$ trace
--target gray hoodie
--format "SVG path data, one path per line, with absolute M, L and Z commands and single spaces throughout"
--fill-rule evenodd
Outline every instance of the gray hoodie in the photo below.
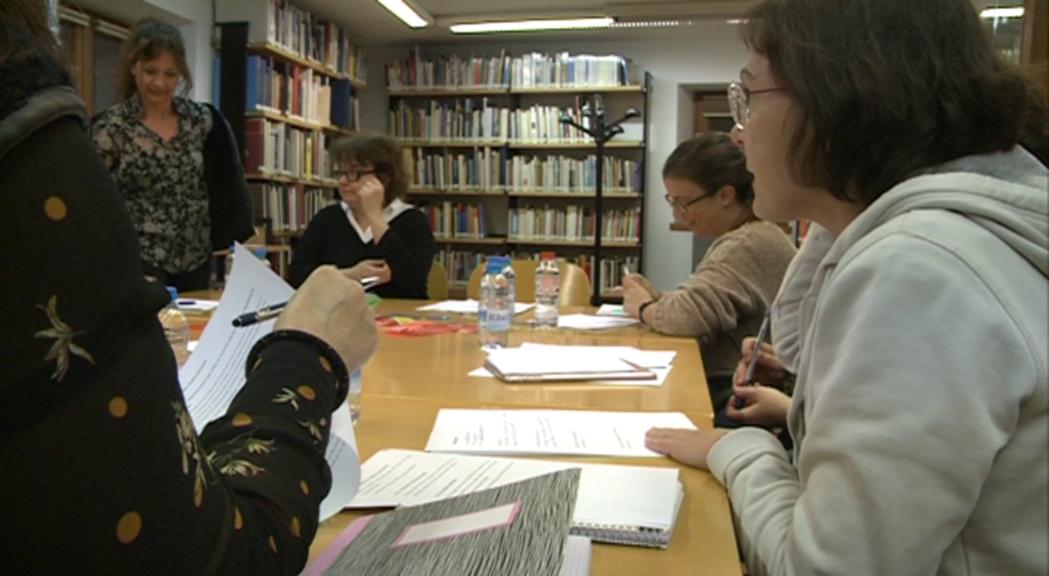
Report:
M 1019 147 L 1009 152 L 960 159 L 899 184 L 872 204 L 835 240 L 819 229 L 787 273 L 774 314 L 775 345 L 799 377 L 788 419 L 797 450 L 793 465 L 776 440 L 764 431 L 746 428 L 727 435 L 714 446 L 708 459 L 712 472 L 728 487 L 746 560 L 754 574 L 1049 574 L 1049 292 L 1049 178 L 1045 167 Z

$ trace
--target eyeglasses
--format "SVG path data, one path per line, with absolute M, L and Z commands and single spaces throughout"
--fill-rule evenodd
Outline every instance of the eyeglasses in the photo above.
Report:
M 732 117 L 737 127 L 742 130 L 746 125 L 749 120 L 750 112 L 749 102 L 752 95 L 771 92 L 784 91 L 786 88 L 778 87 L 774 87 L 758 90 L 751 90 L 736 81 L 729 84 L 727 91 L 727 99 Z
M 692 199 L 684 203 L 679 202 L 677 199 L 669 194 L 665 194 L 664 197 L 667 203 L 673 208 L 677 208 L 685 212 L 690 206 L 713 195 L 710 194 L 706 194 Z
M 339 168 L 338 168 L 333 171 L 333 175 L 335 179 L 340 180 L 344 178 L 350 182 L 354 182 L 367 175 L 374 175 L 377 171 L 374 169 Z

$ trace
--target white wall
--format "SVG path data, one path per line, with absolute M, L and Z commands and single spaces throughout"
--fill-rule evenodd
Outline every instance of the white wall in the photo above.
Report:
M 178 26 L 185 43 L 188 62 L 194 82 L 192 98 L 196 100 L 210 102 L 212 93 L 212 59 L 211 36 L 213 25 L 211 6 L 211 0 L 142 0 L 174 18 L 165 18 Z
M 502 48 L 516 55 L 525 51 L 615 53 L 632 59 L 640 71 L 649 71 L 654 78 L 649 103 L 649 137 L 645 189 L 645 237 L 643 243 L 645 273 L 659 289 L 672 288 L 692 272 L 693 236 L 682 232 L 670 232 L 671 211 L 663 199 L 664 190 L 660 176 L 663 163 L 678 143 L 691 136 L 692 113 L 689 94 L 680 87 L 686 85 L 727 83 L 737 78 L 747 56 L 736 28 L 719 22 L 699 22 L 685 33 L 675 32 L 663 40 L 636 40 L 589 42 L 548 42 L 521 44 L 462 44 L 427 47 L 427 51 L 464 54 L 498 54 Z M 369 51 L 368 89 L 361 93 L 362 129 L 385 132 L 388 104 L 385 89 L 384 62 L 404 56 L 409 47 L 382 48 Z

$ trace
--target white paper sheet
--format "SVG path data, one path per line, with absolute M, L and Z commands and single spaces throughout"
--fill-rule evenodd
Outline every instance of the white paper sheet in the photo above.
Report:
M 241 245 L 236 244 L 233 266 L 221 300 L 191 356 L 178 374 L 188 410 L 198 430 L 225 413 L 230 403 L 244 384 L 247 355 L 255 341 L 272 330 L 275 319 L 242 328 L 232 328 L 232 321 L 236 316 L 273 304 L 288 300 L 295 291 Z M 332 490 L 321 505 L 321 520 L 336 514 L 356 493 L 360 478 L 359 460 L 348 407 L 342 407 L 332 417 L 332 432 L 326 454 L 333 476 Z
M 426 447 L 426 451 L 502 455 L 521 454 L 582 455 L 623 457 L 662 457 L 644 446 L 645 433 L 652 427 L 686 428 L 695 429 L 695 425 L 682 413 L 651 412 L 617 412 L 554 410 L 496 410 L 440 409 Z
M 477 314 L 479 303 L 475 300 L 470 299 L 468 300 L 446 300 L 417 308 L 418 311 L 428 311 L 443 312 L 463 314 Z M 516 302 L 514 305 L 514 311 L 515 315 L 524 313 L 534 307 L 535 303 L 522 303 Z
M 558 317 L 558 328 L 581 330 L 601 330 L 618 328 L 638 324 L 638 320 L 627 317 L 622 317 L 602 316 L 582 314 L 569 314 Z
M 663 385 L 672 369 L 671 368 L 649 368 L 656 375 L 655 378 L 644 380 L 595 380 L 564 382 L 565 385 L 601 386 L 638 387 L 659 387 Z M 468 376 L 474 377 L 497 378 L 483 366 L 468 373 Z M 540 384 L 545 385 L 560 385 L 556 382 L 538 382 L 534 383 L 512 383 L 516 385 L 528 386 Z
M 573 523 L 580 525 L 640 527 L 648 529 L 670 530 L 676 516 L 677 493 L 680 489 L 678 468 L 664 468 L 472 456 L 389 449 L 376 453 L 363 464 L 361 488 L 348 508 L 370 508 L 420 504 L 475 492 L 570 468 L 580 468 L 581 472 Z

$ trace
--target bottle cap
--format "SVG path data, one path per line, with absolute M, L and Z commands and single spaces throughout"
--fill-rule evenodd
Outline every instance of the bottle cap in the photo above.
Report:
M 509 257 L 503 256 L 488 256 L 486 269 L 488 273 L 498 273 L 511 264 Z
M 554 252 L 552 251 L 545 251 L 540 253 L 540 259 L 543 260 L 555 260 L 556 256 Z

